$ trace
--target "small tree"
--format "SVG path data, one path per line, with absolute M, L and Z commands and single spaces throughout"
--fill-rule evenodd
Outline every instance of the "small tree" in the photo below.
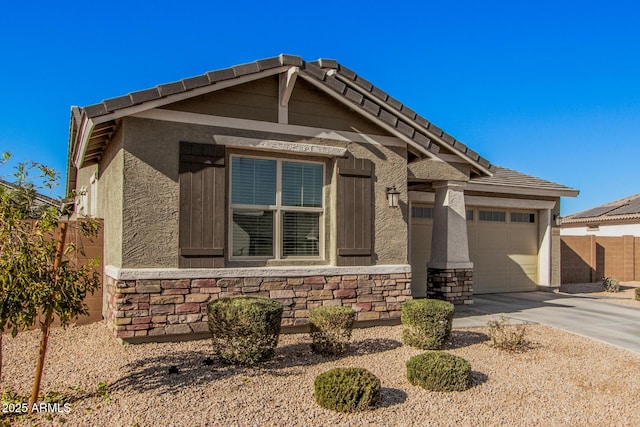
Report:
M 72 245 L 65 245 L 68 221 L 61 221 L 65 212 L 64 203 L 60 200 L 60 207 L 36 203 L 37 189 L 42 188 L 52 188 L 57 182 L 58 174 L 50 168 L 36 162 L 17 164 L 15 175 L 15 184 L 8 186 L 0 186 L 0 331 L 10 331 L 13 337 L 20 331 L 34 326 L 38 320 L 41 333 L 40 347 L 29 404 L 29 414 L 38 396 L 51 325 L 56 315 L 63 327 L 68 325 L 71 319 L 89 312 L 83 300 L 88 293 L 92 293 L 100 286 L 99 275 L 94 271 L 95 263 L 76 265 L 64 254 L 77 249 Z M 98 230 L 96 221 L 79 221 L 81 234 L 96 235 Z M 42 183 L 40 187 L 33 184 L 29 175 L 34 172 L 38 173 L 37 179 Z M 2 340 L 0 334 L 0 380 L 2 363 L 1 352 Z M 2 163 L 7 161 L 11 155 L 4 153 Z

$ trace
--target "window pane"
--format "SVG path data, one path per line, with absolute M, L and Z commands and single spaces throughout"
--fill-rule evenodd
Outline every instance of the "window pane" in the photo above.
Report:
M 472 210 L 466 210 L 466 220 L 471 221 L 473 221 L 474 217 L 474 211 Z
M 510 214 L 510 218 L 511 222 L 531 223 L 535 223 L 535 214 L 531 213 L 523 213 L 513 212 Z
M 232 204 L 275 205 L 276 201 L 276 161 L 272 160 L 232 157 Z
M 273 256 L 273 212 L 260 210 L 247 210 L 233 209 L 233 256 Z
M 282 162 L 282 205 L 287 206 L 322 207 L 322 199 L 323 169 L 322 165 L 317 164 Z
M 283 212 L 283 256 L 319 256 L 319 227 L 320 213 L 292 212 Z
M 506 216 L 505 212 L 495 211 L 486 211 L 480 210 L 479 213 L 479 220 L 482 221 L 506 222 Z

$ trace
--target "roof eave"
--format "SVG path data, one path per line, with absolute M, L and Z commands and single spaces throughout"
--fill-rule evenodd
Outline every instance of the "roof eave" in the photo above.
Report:
M 82 166 L 90 137 L 93 130 L 97 125 L 145 111 L 187 99 L 263 78 L 280 73 L 289 69 L 293 65 L 285 65 L 274 68 L 209 84 L 209 85 L 201 87 L 145 102 L 115 110 L 109 113 L 90 117 L 83 111 L 82 120 L 76 140 L 76 153 L 74 159 L 74 163 L 77 168 L 83 167 Z
M 471 181 L 466 186 L 465 191 L 493 192 L 497 193 L 526 195 L 554 197 L 577 197 L 580 191 L 569 188 L 564 189 L 560 188 L 556 189 L 544 188 L 535 188 L 506 185 L 482 183 L 475 183 Z

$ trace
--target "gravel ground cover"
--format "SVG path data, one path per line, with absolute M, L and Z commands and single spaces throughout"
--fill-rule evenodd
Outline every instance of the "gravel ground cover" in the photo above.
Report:
M 640 282 L 636 281 L 632 281 L 628 282 L 620 282 L 620 292 L 606 292 L 601 282 L 595 283 L 561 284 L 559 291 L 562 293 L 583 295 L 588 297 L 602 299 L 610 302 L 640 307 L 640 301 L 635 300 L 635 288 L 640 287 Z
M 346 356 L 333 358 L 312 354 L 308 334 L 281 335 L 275 358 L 257 368 L 240 368 L 224 366 L 211 358 L 211 346 L 208 340 L 172 343 L 156 343 L 121 346 L 102 323 L 53 330 L 43 382 L 43 391 L 60 391 L 71 408 L 70 413 L 38 413 L 30 421 L 25 418 L 2 419 L 11 425 L 122 426 L 285 426 L 374 425 L 405 426 L 418 425 L 449 426 L 496 425 L 521 426 L 560 425 L 567 426 L 640 425 L 640 355 L 540 325 L 528 325 L 529 350 L 513 354 L 489 347 L 485 328 L 455 330 L 447 350 L 470 361 L 475 385 L 467 391 L 448 393 L 426 391 L 410 384 L 406 378 L 405 361 L 422 351 L 401 344 L 401 326 L 384 326 L 355 330 L 351 348 Z M 354 414 L 339 414 L 319 407 L 313 399 L 313 380 L 318 375 L 332 367 L 365 367 L 382 380 L 382 397 L 378 409 Z M 28 394 L 37 352 L 38 332 L 31 331 L 4 339 L 4 385 L 24 395 Z M 106 383 L 98 394 L 98 383 Z

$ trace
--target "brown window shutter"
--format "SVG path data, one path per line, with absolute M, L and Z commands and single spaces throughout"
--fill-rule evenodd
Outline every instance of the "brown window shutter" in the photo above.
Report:
M 225 193 L 226 189 L 225 176 L 225 150 L 223 146 L 181 142 L 180 149 L 180 164 L 179 171 L 180 193 L 179 240 L 179 268 L 201 268 L 224 267 L 225 219 Z
M 351 157 L 346 159 L 338 159 L 337 164 L 338 171 L 337 194 L 337 264 L 342 266 L 351 265 L 371 265 L 373 261 L 373 217 L 374 213 L 373 196 L 373 161 Z

